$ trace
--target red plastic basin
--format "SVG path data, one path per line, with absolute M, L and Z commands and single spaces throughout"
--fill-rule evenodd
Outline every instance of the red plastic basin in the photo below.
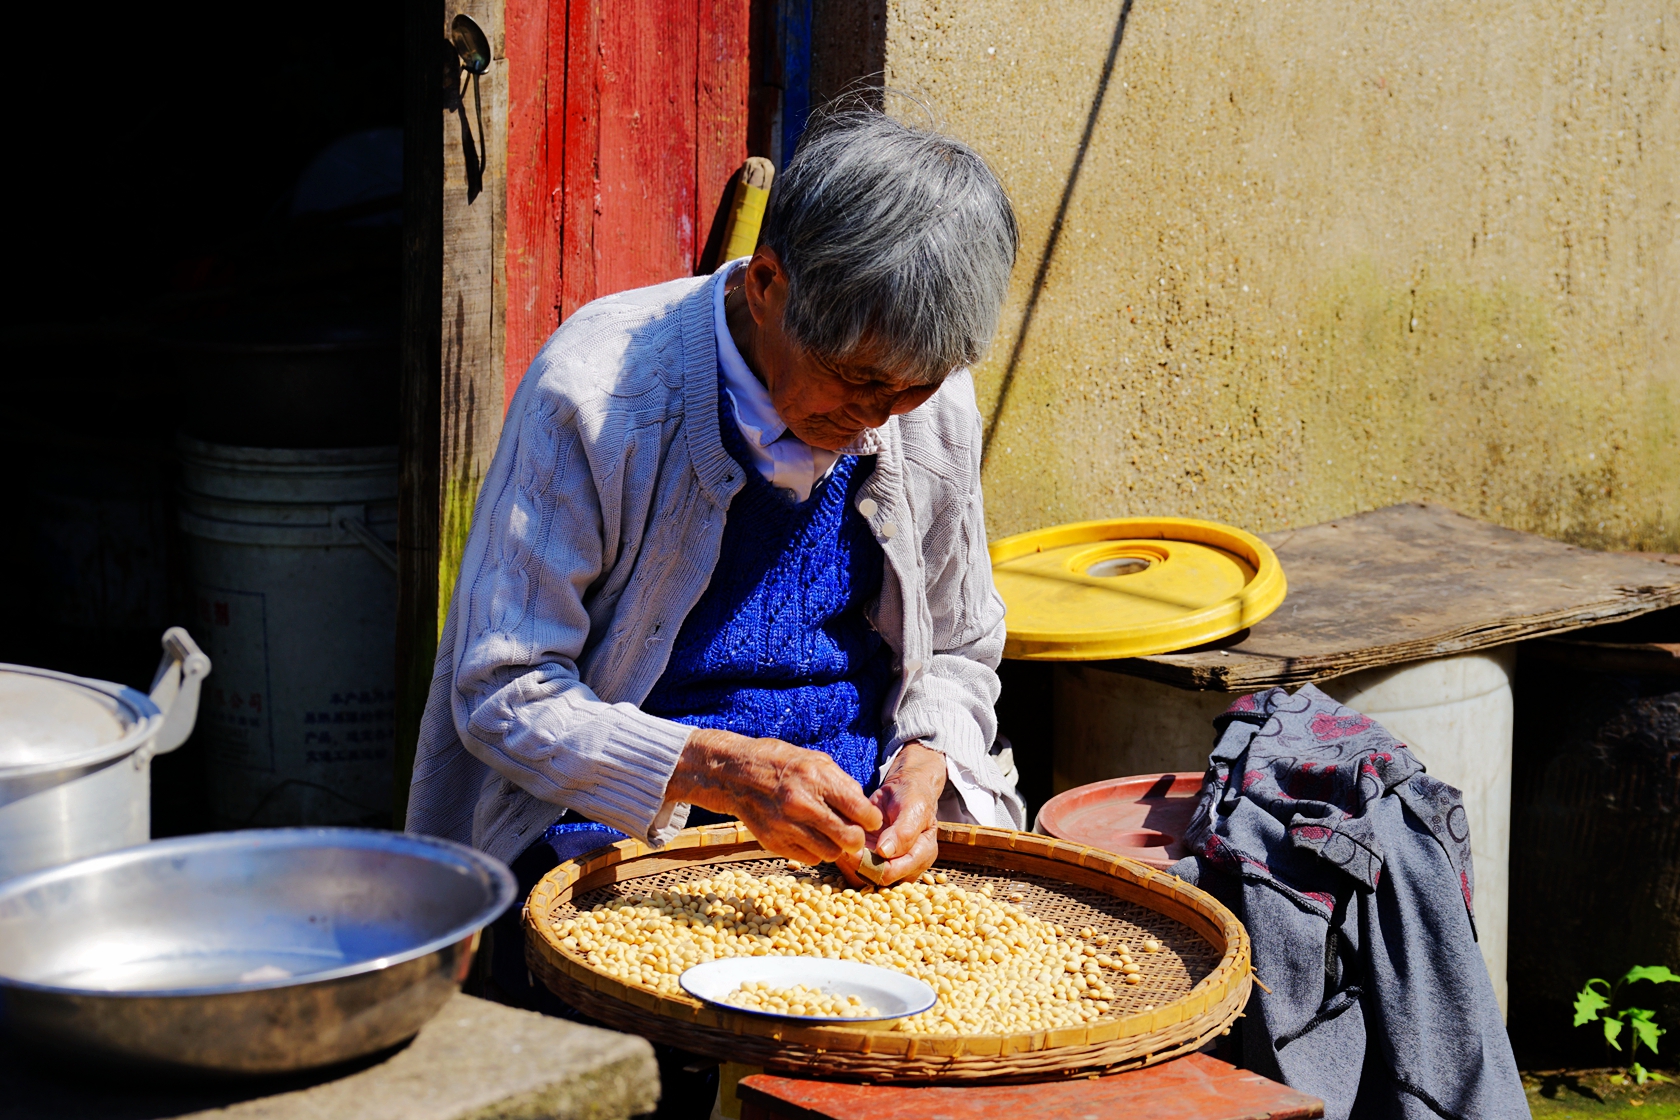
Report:
M 1058 838 L 1112 852 L 1163 870 L 1187 854 L 1181 839 L 1192 817 L 1203 776 L 1199 771 L 1128 776 L 1085 785 L 1058 794 L 1043 805 L 1037 820 L 1036 830 Z

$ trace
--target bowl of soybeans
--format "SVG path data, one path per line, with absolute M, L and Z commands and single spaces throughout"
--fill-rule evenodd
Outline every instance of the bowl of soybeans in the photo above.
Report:
M 930 985 L 898 971 L 855 961 L 803 956 L 747 956 L 715 959 L 688 967 L 678 978 L 681 988 L 699 1000 L 732 1010 L 815 1023 L 883 1022 L 925 1013 L 938 1001 Z

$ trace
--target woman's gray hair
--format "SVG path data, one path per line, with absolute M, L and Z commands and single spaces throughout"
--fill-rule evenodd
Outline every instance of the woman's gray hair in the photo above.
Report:
M 972 148 L 937 131 L 914 127 L 874 109 L 849 108 L 814 119 L 794 157 L 774 180 L 762 240 L 778 254 L 789 280 L 783 327 L 795 342 L 826 360 L 847 360 L 867 338 L 874 357 L 914 383 L 936 384 L 956 369 L 979 361 L 995 331 L 1018 248 L 1018 229 L 1011 203 L 995 174 Z

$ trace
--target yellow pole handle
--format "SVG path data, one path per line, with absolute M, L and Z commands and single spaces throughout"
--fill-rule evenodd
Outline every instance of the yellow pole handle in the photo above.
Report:
M 774 165 L 765 157 L 750 157 L 743 165 L 738 175 L 724 236 L 721 261 L 725 262 L 751 255 L 756 248 L 770 189 L 774 176 Z

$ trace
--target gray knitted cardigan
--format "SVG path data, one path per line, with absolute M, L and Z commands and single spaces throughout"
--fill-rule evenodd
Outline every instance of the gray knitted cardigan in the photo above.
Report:
M 687 819 L 688 805 L 666 802 L 665 789 L 690 729 L 637 708 L 664 671 L 675 635 L 704 590 L 717 559 L 729 502 L 745 480 L 718 437 L 716 341 L 707 278 L 694 278 L 613 295 L 578 310 L 548 341 L 520 383 L 476 506 L 420 732 L 408 806 L 408 829 L 465 842 L 507 860 L 521 853 L 567 808 L 656 845 L 668 841 Z M 1024 806 L 987 751 L 995 738 L 996 669 L 1004 639 L 1003 605 L 991 581 L 979 481 L 980 423 L 969 375 L 959 371 L 924 405 L 862 436 L 847 452 L 876 457 L 857 502 L 885 551 L 884 583 L 868 615 L 894 653 L 897 678 L 883 711 L 888 731 L 883 766 L 902 743 L 917 738 L 946 756 L 955 792 L 941 803 L 941 815 L 1012 827 L 1024 826 Z

